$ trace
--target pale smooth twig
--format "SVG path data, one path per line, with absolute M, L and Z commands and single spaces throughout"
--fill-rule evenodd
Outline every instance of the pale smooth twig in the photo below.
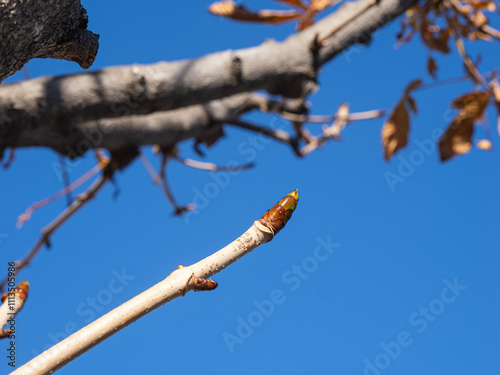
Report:
M 295 114 L 287 112 L 281 112 L 280 115 L 284 118 L 293 121 L 298 121 L 310 123 L 320 123 L 331 122 L 336 121 L 337 115 L 305 115 Z M 386 114 L 386 110 L 369 110 L 371 111 L 358 112 L 350 113 L 348 117 L 348 122 L 360 120 L 365 120 L 377 118 Z
M 182 158 L 176 155 L 172 155 L 171 158 L 186 166 L 197 169 L 208 171 L 213 171 L 217 172 L 226 171 L 240 171 L 248 169 L 254 167 L 254 163 L 249 163 L 241 165 L 231 166 L 219 166 L 213 163 L 203 162 L 187 158 Z
M 349 107 L 347 103 L 340 104 L 340 106 L 336 114 L 336 118 L 332 125 L 323 127 L 323 132 L 320 137 L 316 137 L 309 141 L 300 151 L 303 156 L 305 156 L 319 147 L 321 147 L 327 140 L 332 139 L 339 140 L 341 132 L 348 123 Z
M 346 102 L 339 107 L 338 111 L 333 117 L 333 122 L 331 126 L 324 125 L 322 128 L 322 134 L 311 139 L 300 151 L 301 156 L 305 156 L 320 147 L 329 140 L 340 140 L 340 134 L 347 124 L 353 121 L 365 120 L 377 118 L 385 115 L 385 110 L 376 110 L 354 113 L 349 113 L 349 108 Z
M 492 26 L 487 25 L 483 25 L 481 28 L 481 31 L 495 38 L 500 40 L 500 31 L 491 27 Z
M 139 152 L 139 158 L 143 164 L 145 168 L 155 184 L 158 185 L 160 181 L 160 178 L 146 156 L 141 152 Z
M 200 280 L 206 279 L 219 272 L 239 259 L 260 245 L 271 241 L 278 229 L 266 221 L 262 219 L 254 222 L 252 226 L 238 238 L 222 249 L 202 260 L 188 267 L 181 266 L 162 281 L 108 313 L 44 352 L 16 370 L 10 375 L 34 375 L 51 374 L 93 347 L 153 310 L 174 299 L 183 296 L 189 291 L 195 289 Z M 298 198 L 298 194 L 296 190 L 288 195 Z

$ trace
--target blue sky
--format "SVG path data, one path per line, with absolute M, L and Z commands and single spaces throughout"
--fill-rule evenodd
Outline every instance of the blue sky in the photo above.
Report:
M 453 115 L 448 105 L 453 98 L 472 90 L 471 84 L 463 83 L 415 93 L 420 112 L 412 121 L 409 146 L 388 163 L 383 160 L 380 139 L 382 119 L 355 123 L 345 129 L 342 142 L 333 143 L 299 161 L 287 147 L 238 129 L 227 129 L 225 138 L 208 150 L 205 160 L 219 164 L 255 162 L 256 168 L 233 175 L 208 173 L 172 163 L 167 172 L 176 197 L 182 204 L 198 200 L 201 210 L 184 218 L 173 217 L 171 207 L 138 160 L 116 176 L 116 186 L 110 185 L 53 236 L 51 250 L 43 250 L 17 280 L 28 279 L 31 284 L 29 300 L 17 320 L 17 365 L 25 363 L 39 352 L 166 277 L 179 264 L 192 264 L 235 239 L 284 195 L 298 187 L 300 194 L 299 206 L 285 229 L 273 240 L 214 277 L 220 286 L 215 292 L 191 293 L 149 314 L 60 370 L 60 374 L 177 372 L 190 373 L 211 370 L 221 374 L 290 373 L 355 375 L 496 373 L 500 370 L 496 355 L 500 343 L 498 249 L 500 158 L 495 112 L 488 110 L 494 148 L 490 153 L 475 149 L 442 165 L 435 148 L 435 134 L 447 126 Z M 89 29 L 100 34 L 100 49 L 92 69 L 115 65 L 190 58 L 217 51 L 258 45 L 267 38 L 283 39 L 293 31 L 293 25 L 274 27 L 232 23 L 209 15 L 205 3 L 112 1 L 102 2 L 82 1 L 89 14 Z M 349 102 L 352 112 L 393 107 L 407 83 L 418 77 L 431 81 L 425 73 L 426 53 L 418 41 L 394 50 L 398 21 L 377 32 L 370 47 L 355 47 L 324 67 L 320 77 L 320 90 L 310 98 L 313 114 L 333 114 L 341 102 Z M 64 199 L 36 212 L 20 231 L 15 228 L 16 219 L 30 204 L 62 189 L 56 153 L 42 149 L 17 149 L 14 165 L 1 172 L 0 265 L 22 256 L 38 238 L 40 230 L 64 208 Z M 82 71 L 75 63 L 37 59 L 27 64 L 32 77 Z M 500 57 L 497 44 L 482 42 L 470 47 L 473 54 L 482 53 L 482 71 L 492 70 Z M 440 79 L 464 74 L 456 53 L 437 57 Z M 92 154 L 67 164 L 73 181 L 96 163 Z M 290 126 L 277 117 L 252 114 L 245 118 L 267 126 Z M 182 156 L 196 158 L 190 140 L 180 145 Z M 276 5 L 268 1 L 254 1 L 254 8 Z M 402 177 L 394 185 L 387 181 L 389 173 Z M 484 138 L 484 129 L 476 126 L 476 139 Z M 148 149 L 144 150 L 156 167 L 159 163 Z M 2 356 L 1 373 L 10 370 Z M 23 79 L 19 73 L 7 82 Z

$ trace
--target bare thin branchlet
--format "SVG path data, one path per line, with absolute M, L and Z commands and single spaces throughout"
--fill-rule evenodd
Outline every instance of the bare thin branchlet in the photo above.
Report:
M 214 290 L 218 284 L 209 278 L 233 263 L 257 247 L 272 240 L 274 236 L 286 225 L 298 203 L 298 189 L 286 196 L 265 213 L 260 220 L 255 221 L 251 227 L 238 238 L 225 247 L 204 259 L 190 266 L 180 266 L 165 279 L 144 292 L 133 298 L 57 344 L 14 371 L 11 375 L 39 375 L 52 373 L 101 342 L 153 310 L 174 299 L 183 296 L 190 291 Z

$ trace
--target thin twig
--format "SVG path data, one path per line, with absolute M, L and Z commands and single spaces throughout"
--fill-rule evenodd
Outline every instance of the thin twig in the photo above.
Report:
M 169 184 L 165 172 L 161 177 L 161 185 L 168 199 L 173 206 L 174 208 L 174 215 L 177 216 L 181 215 L 185 212 L 188 211 L 192 211 L 196 209 L 196 204 L 192 203 L 185 205 L 178 205 L 173 195 L 171 188 Z
M 174 215 L 180 215 L 185 212 L 195 210 L 196 208 L 195 204 L 180 205 L 176 202 L 168 182 L 165 171 L 167 163 L 168 158 L 163 157 L 162 161 L 161 170 L 160 174 L 156 173 L 153 167 L 147 158 L 143 153 L 139 153 L 139 157 L 141 161 L 152 178 L 154 183 L 161 188 L 170 203 L 174 208 Z
M 293 121 L 300 121 L 310 123 L 327 123 L 335 121 L 338 115 L 303 115 L 295 114 L 287 112 L 283 112 L 279 114 L 284 118 Z M 368 111 L 351 113 L 348 117 L 348 122 L 360 120 L 365 120 L 377 118 L 384 116 L 387 110 L 372 110 Z
M 461 14 L 469 23 L 473 25 L 479 30 L 486 34 L 491 36 L 497 39 L 500 39 L 500 32 L 488 25 L 480 21 L 483 19 L 478 19 L 475 15 L 470 13 L 466 7 L 462 6 L 458 0 L 449 0 L 450 2 L 457 12 Z
M 285 144 L 289 144 L 295 154 L 300 157 L 301 155 L 300 153 L 298 140 L 292 137 L 288 132 L 278 129 L 276 130 L 263 127 L 244 121 L 237 119 L 227 119 L 223 121 L 227 124 L 232 125 L 266 135 Z
M 324 126 L 322 135 L 313 139 L 304 146 L 301 151 L 301 155 L 305 156 L 324 144 L 327 141 L 331 139 L 340 140 L 340 133 L 348 123 L 349 108 L 347 103 L 340 104 L 340 106 L 335 116 L 336 118 L 334 122 L 331 126 Z
M 274 139 L 287 144 L 292 144 L 292 138 L 288 132 L 278 129 L 277 130 L 263 127 L 244 121 L 237 119 L 225 119 L 224 122 L 230 125 L 236 126 L 245 129 L 249 130 L 266 135 Z
M 7 160 L 0 165 L 5 169 L 8 169 L 14 160 L 15 158 L 15 150 L 14 148 L 10 148 L 9 150 L 9 154 Z M 0 157 L 0 161 L 2 161 L 1 159 Z
M 176 155 L 172 155 L 171 158 L 186 166 L 197 169 L 208 171 L 214 171 L 218 172 L 225 171 L 240 171 L 248 169 L 254 167 L 254 163 L 249 163 L 241 165 L 231 166 L 219 166 L 213 163 L 203 162 L 187 158 L 182 158 Z
M 58 159 L 61 169 L 61 174 L 63 181 L 65 189 L 67 190 L 66 194 L 67 206 L 68 206 L 72 203 L 73 199 L 71 192 L 68 188 L 70 184 L 70 181 L 68 171 L 66 167 L 66 164 L 65 159 L 62 155 L 58 154 Z
M 151 177 L 154 183 L 157 185 L 160 183 L 160 178 L 158 174 L 156 172 L 154 168 L 149 161 L 149 160 L 141 151 L 139 154 L 139 158 L 143 164 L 145 168 Z
M 481 27 L 481 31 L 497 39 L 500 39 L 500 31 L 488 25 L 484 25 Z
M 36 210 L 49 204 L 63 196 L 68 194 L 75 189 L 84 183 L 108 165 L 109 159 L 106 158 L 72 183 L 68 185 L 63 189 L 48 197 L 40 201 L 36 202 L 29 206 L 27 210 L 22 214 L 18 218 L 17 224 L 17 228 L 21 228 L 25 222 L 31 218 L 32 213 Z M 71 206 L 71 202 L 68 206 Z
M 321 123 L 330 122 L 334 121 L 335 116 L 333 115 L 304 115 L 287 112 L 280 112 L 279 115 L 285 119 L 292 121 L 300 121 L 306 123 Z
M 34 375 L 51 374 L 104 340 L 153 310 L 174 299 L 183 296 L 189 291 L 195 289 L 201 290 L 214 288 L 216 284 L 204 280 L 219 272 L 260 245 L 271 241 L 276 233 L 283 227 L 295 208 L 298 198 L 298 192 L 294 191 L 282 200 L 269 211 L 272 215 L 265 214 L 261 220 L 255 221 L 247 231 L 234 241 L 222 249 L 202 260 L 188 267 L 180 266 L 164 280 L 118 307 L 47 350 L 16 370 L 10 375 Z M 275 219 L 285 220 L 278 226 L 274 225 L 265 218 L 271 216 Z M 278 209 L 273 210 L 277 205 L 285 210 L 280 214 Z
M 458 51 L 465 65 L 469 71 L 476 81 L 482 85 L 486 90 L 491 92 L 491 89 L 488 84 L 484 79 L 466 52 L 464 44 L 462 38 L 456 36 L 455 42 Z
M 471 78 L 467 76 L 459 76 L 461 77 L 456 77 L 448 78 L 440 80 L 436 80 L 425 84 L 423 84 L 414 89 L 415 93 L 417 91 L 421 91 L 449 84 L 459 83 L 462 82 L 467 81 Z
M 467 53 L 465 47 L 463 40 L 457 33 L 453 33 L 455 34 L 455 44 L 460 55 L 466 67 L 470 73 L 474 80 L 482 85 L 486 90 L 491 92 L 491 89 Z M 499 32 L 496 30 L 490 27 L 485 30 L 484 29 L 485 24 L 478 24 L 477 19 L 473 19 L 471 16 L 461 4 L 456 0 L 450 0 L 450 2 L 455 9 L 459 13 L 467 19 L 470 24 L 474 25 L 478 29 L 498 39 Z M 447 22 L 451 24 L 450 20 Z
M 293 120 L 292 125 L 295 131 L 294 144 L 298 144 L 302 141 L 306 142 L 306 143 L 311 141 L 313 137 L 309 130 L 304 127 L 304 121 L 298 120 Z M 306 108 L 305 97 L 303 97 L 298 99 L 298 104 L 299 102 L 301 107 Z
M 37 254 L 44 244 L 49 244 L 49 239 L 53 232 L 55 231 L 75 213 L 95 196 L 95 195 L 104 185 L 109 179 L 108 174 L 103 174 L 83 193 L 76 197 L 75 201 L 69 206 L 47 226 L 41 229 L 42 235 L 32 248 L 25 256 L 24 258 L 16 262 L 16 271 L 18 273 L 29 264 L 35 255 Z M 8 278 L 5 278 L 0 284 L 0 290 L 3 290 L 7 282 Z
M 388 112 L 384 109 L 381 110 L 373 110 L 361 112 L 354 113 L 350 113 L 348 117 L 347 116 L 347 121 L 350 122 L 364 120 L 368 120 L 382 117 Z

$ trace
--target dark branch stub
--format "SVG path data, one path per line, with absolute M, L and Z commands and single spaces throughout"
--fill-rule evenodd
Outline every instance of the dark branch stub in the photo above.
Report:
M 61 59 L 78 63 L 82 68 L 87 69 L 92 65 L 97 53 L 99 36 L 86 29 L 88 21 L 86 10 L 82 6 L 79 0 L 54 0 L 49 2 L 15 1 L 0 1 L 0 17 L 2 25 L 0 32 L 1 47 L 0 52 L 0 82 L 17 72 L 30 60 L 34 58 L 48 58 Z

